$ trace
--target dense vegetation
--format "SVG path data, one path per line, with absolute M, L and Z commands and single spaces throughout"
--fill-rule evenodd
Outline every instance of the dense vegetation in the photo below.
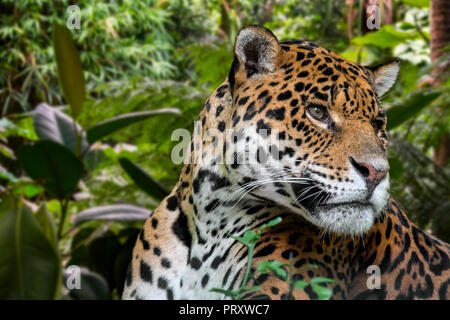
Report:
M 69 292 L 72 298 L 118 298 L 121 293 L 129 257 L 142 221 L 176 183 L 181 168 L 170 160 L 171 149 L 177 143 L 171 140 L 172 130 L 179 128 L 191 129 L 205 98 L 226 78 L 232 59 L 232 45 L 238 28 L 248 24 L 264 24 L 282 40 L 297 38 L 310 40 L 335 51 L 353 61 L 367 65 L 383 62 L 393 57 L 401 59 L 402 67 L 397 86 L 382 100 L 388 111 L 388 127 L 391 138 L 390 155 L 392 194 L 418 225 L 450 242 L 450 165 L 442 150 L 448 146 L 450 89 L 449 68 L 442 68 L 442 64 L 449 59 L 448 46 L 442 50 L 437 59 L 430 60 L 430 9 L 428 0 L 377 1 L 383 5 L 381 29 L 369 31 L 365 24 L 367 1 L 313 0 L 218 1 L 190 0 L 167 1 L 145 0 L 75 1 L 80 9 L 80 28 L 68 31 L 64 26 L 71 13 L 66 10 L 73 1 L 27 0 L 5 0 L 0 3 L 0 189 L 0 265 L 7 267 L 0 269 L 0 298 L 61 298 L 70 295 L 61 284 L 61 274 L 65 280 L 71 275 L 65 268 L 71 265 L 83 266 L 83 277 L 91 286 Z

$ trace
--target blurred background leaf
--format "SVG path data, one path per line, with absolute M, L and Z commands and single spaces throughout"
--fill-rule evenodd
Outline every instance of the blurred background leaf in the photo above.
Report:
M 35 180 L 40 181 L 44 187 L 54 195 L 60 199 L 64 199 L 77 185 L 83 174 L 83 165 L 73 154 L 70 150 L 59 144 L 48 140 L 37 141 L 33 146 L 23 146 L 20 151 L 19 155 L 20 161 L 27 174 Z
M 85 81 L 79 53 L 75 46 L 69 31 L 65 26 L 56 22 L 53 24 L 52 33 L 53 46 L 58 72 L 58 77 L 66 100 L 71 108 L 71 113 L 73 118 L 76 119 L 81 112 L 86 94 Z
M 55 246 L 50 243 L 30 209 L 22 203 L 10 199 L 3 200 L 0 206 L 0 249 L 2 253 L 0 259 L 0 299 L 53 299 L 58 296 L 60 280 L 60 261 Z
M 62 27 L 63 40 L 70 44 L 73 63 L 57 63 L 58 52 L 53 47 L 52 30 L 55 23 L 64 26 L 68 17 L 67 8 L 73 1 L 29 0 L 2 0 L 0 4 L 0 40 L 4 49 L 0 53 L 0 200 L 11 196 L 21 199 L 31 207 L 42 239 L 52 244 L 52 223 L 61 225 L 61 212 L 66 209 L 68 218 L 61 229 L 62 236 L 56 242 L 63 268 L 75 263 L 98 275 L 99 296 L 118 299 L 122 291 L 129 257 L 142 221 L 126 210 L 100 211 L 105 208 L 133 204 L 140 213 L 152 211 L 177 181 L 182 167 L 171 161 L 171 150 L 178 143 L 171 140 L 172 131 L 181 128 L 191 131 L 206 98 L 227 76 L 233 58 L 232 49 L 237 31 L 244 25 L 261 24 L 273 31 L 280 40 L 307 39 L 332 50 L 355 62 L 365 65 L 377 64 L 398 57 L 401 61 L 401 69 L 396 86 L 381 100 L 388 115 L 391 193 L 415 224 L 450 242 L 449 196 L 450 156 L 450 91 L 449 44 L 439 32 L 430 22 L 446 12 L 443 8 L 432 11 L 428 0 L 245 0 L 241 1 L 201 0 L 159 1 L 154 0 L 122 1 L 77 1 L 80 11 L 80 28 L 71 30 Z M 66 68 L 75 71 L 78 79 L 77 86 L 63 85 L 67 90 L 76 89 L 75 102 L 61 89 L 57 74 Z M 381 7 L 381 29 L 367 28 L 367 6 L 377 2 Z M 84 298 L 71 293 L 66 298 Z M 57 199 L 65 196 L 68 202 L 62 203 Z M 75 127 L 70 116 L 77 115 Z M 46 151 L 53 155 L 45 159 Z M 63 187 L 57 185 L 62 177 Z M 58 169 L 50 175 L 50 168 Z

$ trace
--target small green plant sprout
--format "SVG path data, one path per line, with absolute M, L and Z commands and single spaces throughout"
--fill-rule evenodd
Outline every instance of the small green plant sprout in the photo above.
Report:
M 238 300 L 242 299 L 243 295 L 248 292 L 256 291 L 260 291 L 262 289 L 258 286 L 254 286 L 247 288 L 248 281 L 252 278 L 251 268 L 253 257 L 254 250 L 256 246 L 257 242 L 261 237 L 262 230 L 275 225 L 282 221 L 281 217 L 276 217 L 278 218 L 273 219 L 267 223 L 258 228 L 255 233 L 253 230 L 247 230 L 242 237 L 230 235 L 229 236 L 243 244 L 248 248 L 247 263 L 243 281 L 239 289 L 234 291 L 232 290 L 226 290 L 218 288 L 214 288 L 209 291 L 214 292 L 221 293 L 230 298 L 234 300 Z
M 321 285 L 321 284 L 334 282 L 334 280 L 329 278 L 321 277 L 313 277 L 310 281 L 298 280 L 293 280 L 291 268 L 292 265 L 291 258 L 290 259 L 289 267 L 290 265 L 289 273 L 290 275 L 289 280 L 290 296 L 294 288 L 300 290 L 304 290 L 310 285 L 312 289 L 317 295 L 319 300 L 329 300 L 332 295 L 332 290 L 329 288 Z M 319 266 L 314 264 L 309 264 L 301 267 L 297 269 L 297 272 L 306 269 L 319 269 Z
M 332 294 L 332 290 L 322 285 L 324 283 L 329 283 L 335 280 L 322 277 L 316 277 L 308 281 L 298 280 L 294 280 L 292 276 L 292 256 L 290 256 L 289 263 L 285 264 L 279 261 L 271 260 L 259 262 L 257 268 L 256 272 L 263 274 L 270 272 L 277 276 L 284 281 L 287 281 L 289 285 L 289 295 L 291 298 L 294 289 L 304 290 L 310 285 L 312 289 L 317 295 L 319 300 L 329 300 Z M 261 231 L 267 228 L 275 225 L 281 222 L 282 218 L 278 217 L 261 226 L 255 231 L 251 230 L 247 230 L 242 237 L 228 235 L 243 244 L 248 248 L 247 262 L 243 281 L 239 289 L 234 291 L 217 288 L 214 288 L 209 291 L 220 293 L 234 300 L 240 300 L 247 292 L 256 292 L 262 289 L 256 285 L 247 289 L 248 281 L 254 277 L 254 273 L 252 273 L 251 268 L 254 250 L 258 241 L 261 237 Z M 311 268 L 318 269 L 319 265 L 309 264 L 298 268 L 297 271 Z M 261 297 L 265 297 L 264 294 L 253 298 Z M 287 267 L 289 271 L 285 271 Z

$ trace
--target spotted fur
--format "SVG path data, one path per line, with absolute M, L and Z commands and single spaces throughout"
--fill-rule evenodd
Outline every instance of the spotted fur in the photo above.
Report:
M 136 242 L 127 277 L 123 299 L 223 299 L 223 294 L 211 292 L 211 288 L 236 289 L 242 284 L 248 249 L 229 235 L 242 236 L 247 229 L 255 229 L 276 217 L 282 217 L 282 222 L 274 227 L 265 229 L 255 251 L 253 269 L 260 261 L 277 260 L 288 264 L 291 258 L 293 280 L 307 280 L 319 276 L 331 278 L 335 281 L 327 284 L 333 291 L 332 299 L 449 299 L 450 246 L 416 227 L 389 196 L 386 120 L 379 98 L 392 86 L 398 71 L 398 61 L 370 68 L 352 63 L 332 52 L 307 41 L 288 41 L 280 43 L 269 30 L 251 25 L 238 32 L 234 53 L 235 58 L 227 79 L 205 102 L 194 130 L 193 137 L 179 181 L 171 193 L 147 220 Z M 313 299 L 318 297 L 312 289 L 290 291 L 286 282 L 271 274 L 257 274 L 250 284 L 260 285 L 262 291 L 246 294 L 245 299 L 260 295 L 272 299 Z M 380 289 L 369 289 L 367 268 L 372 265 L 378 266 L 381 272 Z M 318 269 L 300 268 L 310 264 L 319 265 Z

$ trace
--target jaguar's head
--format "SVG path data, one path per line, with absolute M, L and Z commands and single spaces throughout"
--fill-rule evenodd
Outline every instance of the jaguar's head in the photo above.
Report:
M 398 60 L 371 68 L 357 65 L 328 50 L 306 41 L 291 41 L 279 42 L 273 33 L 262 27 L 249 25 L 238 33 L 234 49 L 235 58 L 229 74 L 232 102 L 226 127 L 235 133 L 227 141 L 224 156 L 227 160 L 225 165 L 232 183 L 240 186 L 240 192 L 246 196 L 269 200 L 303 216 L 312 223 L 327 231 L 339 234 L 358 235 L 367 232 L 384 209 L 389 197 L 389 166 L 386 153 L 387 144 L 386 117 L 379 99 L 394 83 L 399 70 Z

